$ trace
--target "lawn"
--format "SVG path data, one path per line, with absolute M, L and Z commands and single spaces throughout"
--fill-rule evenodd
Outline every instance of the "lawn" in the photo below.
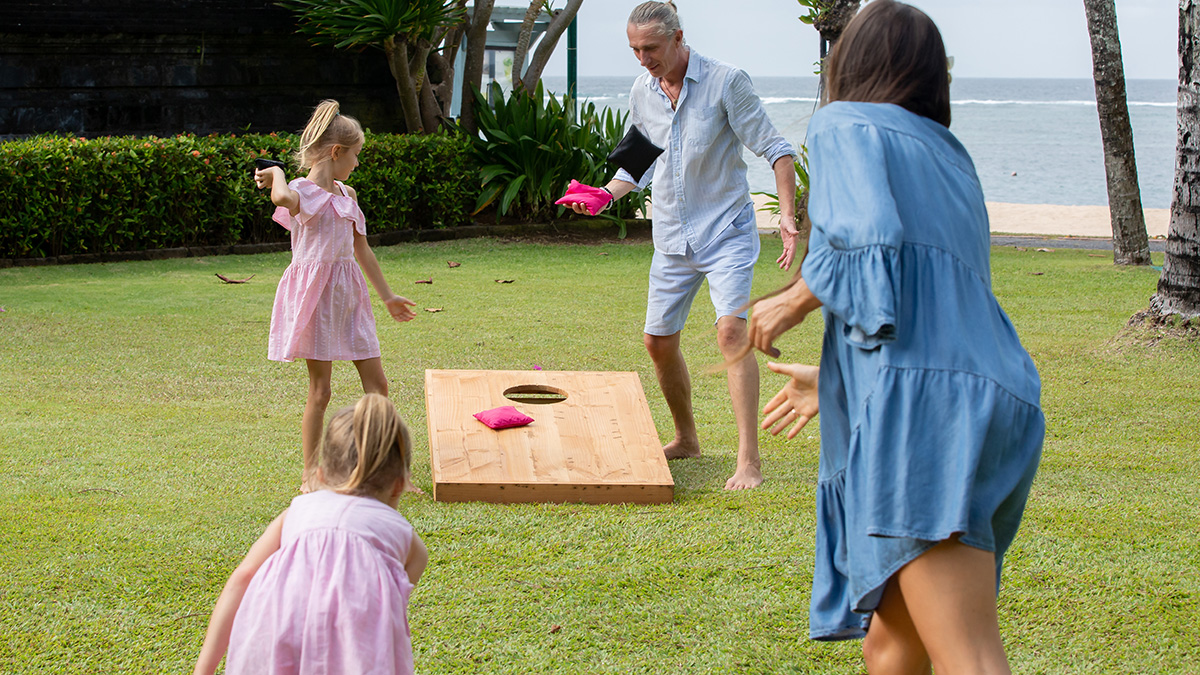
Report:
M 0 548 L 0 673 L 189 672 L 219 589 L 247 548 L 296 493 L 300 468 L 299 426 L 306 388 L 305 366 L 266 361 L 266 339 L 275 284 L 290 258 L 282 254 L 0 270 Z M 765 486 L 735 495 L 720 488 L 733 470 L 736 440 L 723 376 L 704 372 L 719 359 L 706 292 L 700 295 L 684 335 L 705 457 L 672 462 L 676 501 L 663 506 L 437 504 L 427 496 L 406 496 L 399 507 L 429 545 L 432 561 L 411 603 L 411 624 L 419 673 L 861 673 L 858 642 L 824 644 L 807 641 L 817 449 L 816 424 L 790 443 L 763 434 Z M 1154 345 L 1120 336 L 1128 317 L 1148 304 L 1158 272 L 1114 267 L 1108 253 L 998 249 L 993 250 L 994 287 L 1040 370 L 1048 429 L 1044 456 L 1021 531 L 1007 559 L 1000 602 L 1001 629 L 1016 673 L 1195 673 L 1200 654 L 1194 626 L 1200 591 L 1200 345 L 1166 339 Z M 385 368 L 399 409 L 415 433 L 415 483 L 430 489 L 422 382 L 426 368 L 638 371 L 660 434 L 667 441 L 673 428 L 640 339 L 650 245 L 645 241 L 570 245 L 481 239 L 380 248 L 376 253 L 393 288 L 419 303 L 417 320 L 397 325 L 376 307 Z M 822 325 L 817 316 L 779 342 L 787 359 L 816 362 Z M 755 291 L 768 292 L 788 276 L 772 265 L 779 242 L 766 239 Z M 333 409 L 355 401 L 359 392 L 352 366 L 335 367 Z M 764 368 L 763 402 L 782 383 Z M 253 279 L 244 284 L 224 285 L 213 274 Z

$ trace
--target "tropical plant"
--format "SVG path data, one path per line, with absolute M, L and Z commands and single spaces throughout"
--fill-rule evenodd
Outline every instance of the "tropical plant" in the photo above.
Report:
M 445 43 L 452 30 L 460 35 L 465 15 L 465 0 L 281 0 L 278 5 L 295 13 L 298 18 L 298 30 L 309 37 L 314 44 L 331 46 L 338 49 L 378 48 L 384 52 L 396 84 L 407 130 L 411 132 L 432 132 L 437 128 L 423 119 L 421 101 L 423 93 L 430 94 L 427 67 L 429 57 L 434 48 Z
M 574 121 L 568 111 L 569 94 L 564 94 L 561 101 L 553 96 L 546 96 L 539 82 L 530 96 L 515 92 L 505 98 L 499 84 L 493 83 L 491 91 L 494 106 L 489 108 L 482 93 L 476 93 L 476 116 L 480 134 L 474 139 L 475 156 L 480 166 L 481 190 L 476 206 L 476 212 L 495 205 L 497 216 L 510 215 L 528 221 L 543 220 L 565 213 L 564 207 L 554 205 L 572 179 L 591 185 L 605 184 L 612 173 L 607 163 L 607 156 L 623 136 L 627 115 L 607 109 L 599 113 L 593 103 L 584 104 Z M 624 232 L 624 219 L 632 217 L 644 206 L 647 190 L 617 202 L 601 215 L 619 224 Z

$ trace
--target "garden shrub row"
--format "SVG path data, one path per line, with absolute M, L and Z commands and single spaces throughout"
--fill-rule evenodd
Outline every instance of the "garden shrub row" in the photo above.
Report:
M 289 179 L 298 175 L 288 156 L 298 141 L 293 134 L 83 138 L 50 134 L 0 144 L 0 258 L 22 258 L 266 242 L 287 240 L 287 232 L 270 220 L 273 207 L 264 191 L 256 190 L 250 172 L 254 158 L 265 157 L 287 160 Z M 479 190 L 478 171 L 471 159 L 470 141 L 461 135 L 443 134 L 428 136 L 368 134 L 359 167 L 347 182 L 356 188 L 371 233 L 453 227 L 468 222 Z

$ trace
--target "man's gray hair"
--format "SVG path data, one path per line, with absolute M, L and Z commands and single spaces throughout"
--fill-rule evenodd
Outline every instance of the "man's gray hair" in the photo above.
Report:
M 655 24 L 659 26 L 657 32 L 663 35 L 674 35 L 681 27 L 675 4 L 670 0 L 663 2 L 652 0 L 640 4 L 634 8 L 629 17 L 628 24 L 640 26 L 644 25 Z

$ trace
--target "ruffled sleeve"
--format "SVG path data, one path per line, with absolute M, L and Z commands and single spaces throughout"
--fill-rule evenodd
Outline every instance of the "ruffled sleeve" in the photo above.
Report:
M 353 221 L 357 232 L 362 235 L 366 235 L 365 216 L 355 200 L 349 196 L 343 183 L 336 183 L 343 194 L 336 195 L 325 190 L 313 182 L 299 177 L 288 184 L 290 188 L 299 194 L 299 212 L 293 217 L 286 207 L 277 207 L 272 219 L 290 232 L 296 225 L 304 226 L 311 219 L 327 208 L 332 207 L 337 215 Z
M 852 344 L 871 350 L 896 338 L 896 317 L 899 295 L 900 249 L 903 239 L 903 228 L 889 183 L 888 163 L 879 129 L 867 122 L 839 120 L 835 113 L 820 120 L 814 116 L 809 145 L 811 184 L 809 212 L 813 224 L 808 253 L 801 272 L 808 286 L 825 307 L 845 324 L 843 337 Z M 836 113 L 835 103 L 820 112 Z

